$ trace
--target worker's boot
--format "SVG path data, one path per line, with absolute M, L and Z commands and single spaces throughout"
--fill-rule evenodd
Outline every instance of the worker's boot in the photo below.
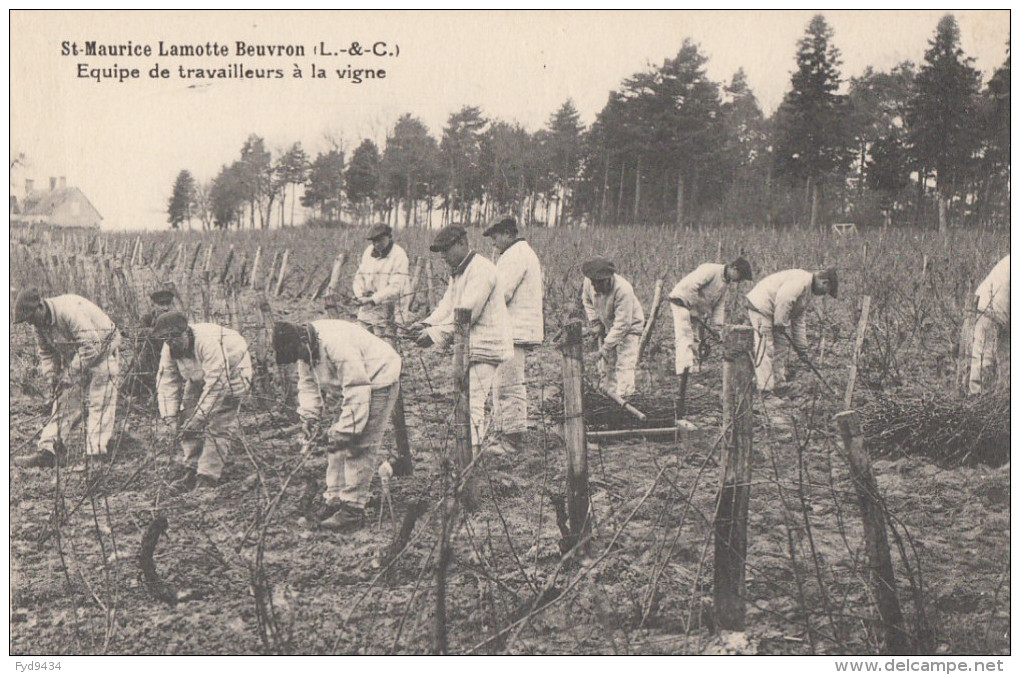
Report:
M 17 466 L 24 468 L 52 468 L 58 466 L 64 466 L 66 463 L 66 449 L 63 443 L 58 439 L 53 443 L 52 450 L 45 447 L 40 448 L 35 452 L 28 455 L 22 455 L 14 458 L 13 463 Z
M 197 470 L 192 467 L 180 467 L 178 471 L 170 482 L 170 488 L 175 492 L 186 492 L 194 489 L 197 479 Z
M 366 522 L 365 509 L 358 505 L 346 502 L 341 502 L 337 511 L 331 516 L 323 520 L 318 524 L 320 528 L 332 531 L 343 532 L 349 532 L 362 528 Z

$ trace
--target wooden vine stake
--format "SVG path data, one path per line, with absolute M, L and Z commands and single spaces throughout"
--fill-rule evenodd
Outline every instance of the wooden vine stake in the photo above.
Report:
M 866 333 L 869 316 L 871 300 L 870 296 L 864 295 L 862 301 L 862 306 L 860 319 L 858 324 L 854 350 L 851 363 L 844 403 L 844 409 L 850 409 L 852 405 L 852 400 L 858 369 L 858 363 Z
M 566 325 L 565 340 L 562 349 L 562 365 L 564 404 L 564 434 L 567 456 L 567 510 L 570 535 L 565 547 L 568 551 L 573 548 L 581 541 L 585 541 L 590 529 L 589 511 L 590 507 L 590 495 L 586 440 L 583 413 L 583 394 L 582 321 L 575 320 Z M 584 554 L 587 547 L 585 543 L 579 553 Z
M 262 251 L 261 245 L 257 247 L 253 261 L 249 279 L 249 285 L 252 290 L 256 290 L 259 267 L 261 261 Z
M 719 628 L 742 632 L 745 628 L 745 575 L 747 544 L 747 520 L 751 474 L 751 459 L 753 440 L 753 414 L 752 407 L 755 391 L 755 376 L 752 358 L 753 348 L 753 329 L 748 326 L 727 326 L 723 334 L 723 426 L 724 438 L 722 467 L 723 473 L 715 518 L 714 601 Z
M 661 304 L 663 285 L 663 280 L 659 279 L 656 283 L 650 312 L 639 340 L 638 357 L 638 362 L 640 362 L 652 334 Z
M 339 252 L 334 260 L 330 274 L 329 280 L 329 284 L 327 288 L 327 293 L 331 295 L 336 291 L 340 281 L 342 267 L 345 261 L 345 252 Z
M 277 282 L 274 295 L 278 297 L 281 293 L 286 275 L 288 259 L 289 259 L 289 249 L 284 251 L 281 263 Z
M 904 628 L 902 614 L 896 590 L 894 575 L 885 524 L 885 510 L 875 482 L 869 455 L 863 438 L 858 412 L 850 410 L 838 414 L 835 418 L 840 430 L 850 466 L 852 478 L 858 498 L 864 527 L 865 543 L 870 578 L 884 630 L 884 654 L 902 655 L 911 653 L 909 637 Z

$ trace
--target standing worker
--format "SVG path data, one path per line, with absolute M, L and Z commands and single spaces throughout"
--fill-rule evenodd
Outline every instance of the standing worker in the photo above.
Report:
M 542 270 L 537 256 L 527 241 L 519 235 L 516 218 L 510 216 L 500 220 L 484 231 L 483 235 L 492 239 L 500 254 L 495 266 L 512 326 L 514 347 L 513 357 L 498 366 L 493 383 L 493 425 L 502 435 L 504 440 L 519 450 L 528 421 L 525 370 L 527 352 L 544 340 L 543 287 Z
M 746 296 L 751 325 L 754 329 L 756 379 L 760 391 L 780 393 L 784 388 L 787 381 L 787 360 L 790 344 L 798 353 L 800 358 L 810 363 L 807 356 L 806 311 L 813 296 L 828 294 L 837 298 L 838 278 L 835 269 L 828 269 L 812 272 L 799 269 L 791 269 L 772 274 L 761 280 Z
M 365 521 L 365 507 L 369 500 L 371 479 L 379 465 L 379 447 L 398 396 L 402 359 L 389 343 L 356 324 L 340 320 L 319 320 L 304 325 L 282 322 L 274 324 L 273 345 L 278 364 L 298 364 L 298 413 L 303 421 L 303 433 L 306 446 L 314 445 L 321 433 L 321 420 L 325 398 L 343 400 L 337 418 L 326 432 L 328 443 L 325 500 L 325 509 L 316 516 L 317 524 L 325 529 L 346 530 L 361 528 Z
M 408 257 L 404 249 L 394 243 L 391 228 L 381 223 L 373 226 L 367 237 L 372 243 L 364 252 L 353 282 L 353 290 L 355 301 L 359 306 L 357 318 L 360 323 L 373 333 L 380 336 L 391 336 L 393 322 L 403 323 L 409 300 L 408 291 L 410 282 Z
M 585 277 L 582 289 L 582 303 L 590 328 L 601 340 L 598 355 L 600 363 L 605 362 L 605 390 L 626 400 L 632 398 L 636 392 L 635 375 L 639 351 L 640 336 L 644 326 L 644 312 L 631 284 L 622 276 L 616 273 L 614 264 L 605 258 L 597 257 L 583 262 L 582 271 Z
M 718 331 L 725 322 L 725 294 L 730 283 L 753 279 L 749 262 L 741 256 L 728 265 L 717 263 L 703 263 L 676 284 L 668 296 L 673 316 L 675 340 L 675 374 L 681 375 L 688 371 L 699 357 L 699 348 L 709 321 Z M 692 318 L 698 322 L 699 338 L 695 338 L 691 322 Z
M 231 443 L 238 431 L 238 414 L 241 398 L 249 392 L 253 376 L 253 370 L 248 346 L 244 338 L 234 330 L 209 323 L 189 324 L 183 313 L 172 311 L 158 316 L 153 329 L 153 337 L 164 340 L 156 383 L 158 408 L 161 416 L 176 437 L 180 436 L 183 453 L 183 467 L 170 486 L 181 491 L 215 487 L 219 482 Z
M 25 289 L 15 298 L 14 323 L 29 322 L 34 328 L 42 373 L 47 380 L 53 399 L 52 413 L 39 438 L 36 453 L 14 458 L 14 464 L 24 467 L 53 467 L 64 458 L 65 444 L 72 430 L 82 419 L 82 396 L 87 388 L 86 462 L 105 462 L 115 424 L 120 335 L 115 323 L 95 304 L 78 295 L 68 294 L 43 299 L 37 289 Z
M 1010 325 L 1010 255 L 1006 254 L 995 266 L 975 292 L 977 316 L 974 326 L 969 385 L 969 394 L 977 394 L 982 391 L 984 379 L 988 379 L 986 368 L 997 366 L 997 374 L 999 381 L 1009 384 L 1009 353 L 1007 349 L 1000 350 L 1000 340 L 1004 338 L 1008 340 Z
M 152 329 L 158 316 L 170 310 L 175 294 L 172 284 L 164 284 L 148 296 L 153 304 L 152 308 L 140 318 L 140 329 L 134 342 L 135 356 L 134 367 L 128 375 L 131 385 L 130 390 L 133 396 L 143 399 L 150 405 L 154 402 L 155 383 L 163 342 L 152 336 Z
M 470 249 L 465 229 L 458 225 L 451 225 L 438 232 L 429 250 L 441 254 L 451 272 L 446 292 L 431 315 L 414 326 L 420 330 L 416 340 L 419 346 L 426 347 L 433 345 L 445 347 L 451 343 L 455 332 L 455 309 L 469 309 L 471 314 L 469 364 L 469 379 L 471 422 L 471 436 L 474 456 L 479 455 L 486 433 L 485 405 L 498 366 L 513 357 L 513 332 L 496 269 L 492 262 Z

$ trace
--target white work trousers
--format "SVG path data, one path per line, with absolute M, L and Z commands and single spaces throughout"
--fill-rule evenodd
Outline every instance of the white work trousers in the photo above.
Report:
M 488 422 L 485 413 L 485 405 L 491 391 L 497 368 L 496 364 L 481 362 L 474 362 L 470 364 L 469 375 L 470 399 L 469 403 L 471 420 L 471 436 L 474 455 L 477 456 L 486 437 Z
M 239 427 L 238 414 L 241 399 L 229 394 L 222 397 L 196 428 L 181 432 L 181 441 L 184 465 L 195 470 L 200 474 L 219 480 L 233 440 L 238 436 Z M 186 401 L 181 422 L 185 425 L 194 412 L 198 397 Z
M 604 386 L 609 392 L 614 392 L 622 398 L 629 399 L 636 394 L 636 386 L 635 382 L 639 348 L 640 336 L 635 334 L 628 334 L 610 351 L 604 367 Z
M 525 346 L 515 345 L 513 358 L 503 362 L 496 369 L 493 384 L 492 425 L 495 430 L 505 434 L 525 432 L 527 428 L 527 394 L 525 374 L 526 357 L 528 350 Z
M 1000 335 L 1004 328 L 992 313 L 983 312 L 978 315 L 974 325 L 969 384 L 969 394 L 977 394 L 982 392 L 986 383 L 990 383 L 996 379 L 1008 381 L 1010 368 L 1008 342 L 1005 349 L 1000 349 Z
M 691 313 L 688 308 L 675 305 L 671 303 L 670 306 L 673 317 L 675 348 L 675 371 L 677 375 L 682 374 L 685 370 L 693 368 L 697 359 L 698 343 L 692 327 Z
M 754 330 L 754 361 L 756 378 L 759 391 L 770 392 L 778 385 L 782 385 L 786 380 L 786 363 L 789 350 L 789 344 L 787 338 L 782 335 L 774 336 L 772 318 L 752 310 L 749 314 L 751 324 Z
M 54 402 L 50 420 L 42 430 L 38 446 L 40 450 L 54 452 L 57 438 L 67 444 L 73 429 L 82 420 L 84 404 L 83 398 L 87 392 L 88 414 L 86 428 L 86 453 L 90 455 L 105 454 L 114 430 L 119 372 L 119 351 L 115 346 L 106 357 L 100 359 L 84 376 L 81 382 L 67 388 Z
M 369 502 L 371 481 L 380 463 L 379 448 L 399 394 L 399 383 L 372 391 L 367 422 L 361 433 L 355 436 L 347 448 L 327 453 L 326 489 L 323 497 L 328 503 L 337 501 L 355 504 L 362 508 Z

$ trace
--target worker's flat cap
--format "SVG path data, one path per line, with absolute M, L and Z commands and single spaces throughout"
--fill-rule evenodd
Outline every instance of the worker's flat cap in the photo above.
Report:
M 430 247 L 430 251 L 435 252 L 443 252 L 447 250 L 452 246 L 466 237 L 467 234 L 465 229 L 458 225 L 449 225 L 441 230 L 434 239 Z
M 838 286 L 838 277 L 836 269 L 832 268 L 829 268 L 820 270 L 815 273 L 817 278 L 827 280 L 829 283 L 829 295 L 834 298 L 837 298 Z
M 588 278 L 594 281 L 611 278 L 615 272 L 615 266 L 612 261 L 601 257 L 597 257 L 585 261 L 582 265 L 582 273 Z
M 182 313 L 178 311 L 170 311 L 162 314 L 157 318 L 153 326 L 152 333 L 155 338 L 165 338 L 182 333 L 188 328 L 188 321 L 186 316 Z
M 517 221 L 514 216 L 506 216 L 497 220 L 483 231 L 483 236 L 488 237 L 500 233 L 517 234 L 518 230 Z
M 173 286 L 167 285 L 163 285 L 149 295 L 150 299 L 153 303 L 162 306 L 168 306 L 173 302 L 174 294 Z
M 747 281 L 752 280 L 752 270 L 749 261 L 742 256 L 740 256 L 729 265 L 736 270 L 738 276 L 738 280 L 745 280 Z
M 392 235 L 392 228 L 384 223 L 377 223 L 368 231 L 367 239 L 372 240 L 384 236 Z
M 41 294 L 36 288 L 28 288 L 20 291 L 15 299 L 14 308 L 14 323 L 18 323 L 27 321 L 32 311 L 40 305 L 41 301 Z

